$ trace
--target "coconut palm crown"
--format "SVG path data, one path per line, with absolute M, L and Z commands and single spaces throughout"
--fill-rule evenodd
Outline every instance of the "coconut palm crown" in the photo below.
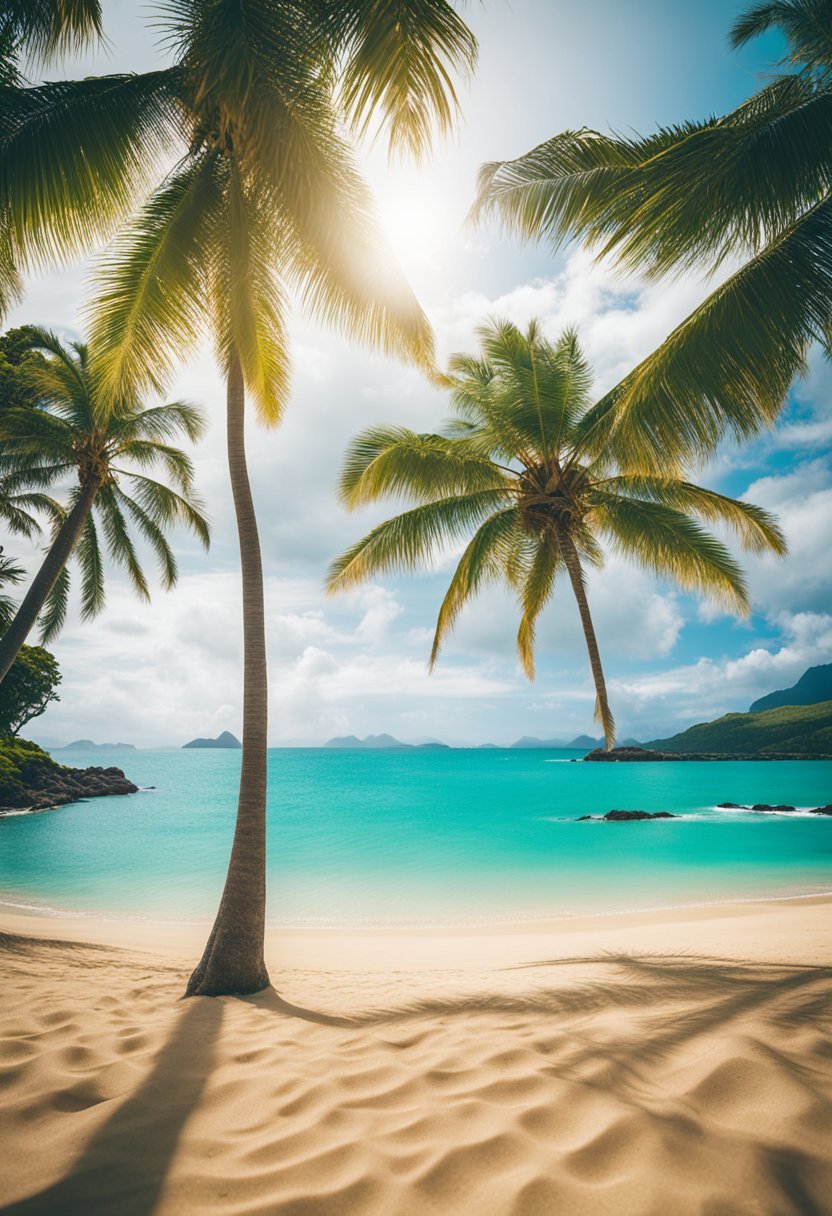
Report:
M 597 444 L 589 369 L 574 332 L 567 329 L 555 343 L 546 340 L 537 321 L 524 333 L 507 321 L 493 321 L 480 328 L 481 355 L 455 355 L 450 366 L 451 394 L 456 417 L 442 434 L 420 434 L 398 427 L 375 427 L 356 437 L 348 453 L 339 486 L 340 498 L 349 509 L 387 497 L 416 501 L 417 506 L 380 524 L 333 563 L 327 579 L 330 591 L 346 589 L 379 574 L 419 568 L 445 548 L 467 542 L 439 612 L 430 659 L 431 666 L 465 604 L 486 584 L 503 581 L 516 594 L 521 616 L 516 646 L 527 677 L 534 678 L 535 622 L 551 597 L 558 577 L 566 574 L 577 602 L 597 695 L 595 710 L 610 748 L 614 740 L 614 722 L 587 597 L 586 568 L 603 566 L 605 547 L 689 591 L 709 597 L 733 613 L 748 614 L 749 596 L 741 568 L 725 546 L 700 521 L 728 526 L 748 551 L 786 553 L 784 538 L 772 517 L 759 507 L 715 493 L 676 476 L 650 476 L 621 467 Z
M 832 0 L 775 0 L 754 5 L 735 21 L 730 40 L 736 48 L 768 30 L 779 30 L 787 44 L 780 72 L 736 109 L 724 115 L 663 128 L 648 136 L 608 134 L 589 129 L 562 132 L 513 160 L 483 165 L 473 220 L 496 217 L 507 230 L 557 247 L 576 237 L 623 269 L 656 277 L 695 269 L 720 272 L 724 280 L 607 399 L 611 439 L 629 459 L 639 455 L 645 467 L 660 467 L 663 460 L 690 452 L 709 453 L 726 433 L 743 440 L 772 424 L 782 407 L 794 377 L 803 373 L 809 345 L 819 340 L 828 350 L 832 341 Z M 641 425 L 616 425 L 625 413 Z
M 5 675 L 40 615 L 42 641 L 52 640 L 64 623 L 70 586 L 68 559 L 74 557 L 81 571 L 81 616 L 87 620 L 99 612 L 106 601 L 102 539 L 112 561 L 125 569 L 138 596 L 148 600 L 151 591 L 132 532 L 154 553 L 163 588 L 171 588 L 177 580 L 177 562 L 165 532 L 177 522 L 186 525 L 207 548 L 210 530 L 200 501 L 194 491 L 192 462 L 187 454 L 171 442 L 182 435 L 195 442 L 204 431 L 204 417 L 195 406 L 180 401 L 147 408 L 133 396 L 120 400 L 115 410 L 101 408 L 96 370 L 85 343 L 63 343 L 50 331 L 32 328 L 32 343 L 47 357 L 26 369 L 38 399 L 38 408 L 10 408 L 0 416 L 0 490 L 20 512 L 20 502 L 50 511 L 53 542 L 15 617 L 0 639 L 0 681 Z M 61 508 L 44 490 L 66 489 L 67 507 Z M 159 469 L 164 479 L 151 475 Z

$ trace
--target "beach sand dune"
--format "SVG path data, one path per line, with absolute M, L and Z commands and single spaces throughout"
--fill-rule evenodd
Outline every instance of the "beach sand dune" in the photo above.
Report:
M 169 1216 L 177 1213 L 302 1216 L 601 1216 L 824 1216 L 832 1211 L 832 980 L 828 942 L 828 901 L 692 917 L 642 931 L 634 921 L 618 929 L 602 921 L 581 931 L 433 941 L 388 937 L 351 970 L 347 938 L 336 942 L 322 963 L 320 940 L 275 938 L 273 965 L 282 990 L 244 999 L 180 999 L 188 955 L 10 933 L 0 939 L 3 981 L 0 997 L 0 1192 L 3 1214 Z M 30 922 L 57 935 L 60 924 Z M 316 966 L 297 965 L 309 953 Z

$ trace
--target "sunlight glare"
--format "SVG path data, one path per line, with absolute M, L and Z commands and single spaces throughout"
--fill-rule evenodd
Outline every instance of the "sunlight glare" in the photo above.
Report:
M 452 226 L 431 183 L 420 179 L 395 181 L 377 195 L 377 202 L 384 230 L 395 254 L 407 274 L 418 276 L 437 269 L 450 242 Z

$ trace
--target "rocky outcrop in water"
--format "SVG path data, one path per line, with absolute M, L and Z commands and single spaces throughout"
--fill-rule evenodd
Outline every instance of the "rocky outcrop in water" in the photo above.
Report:
M 738 804 L 731 802 L 717 803 L 718 809 L 742 810 L 759 813 L 774 813 L 778 814 L 787 813 L 796 813 L 799 809 L 789 804 L 768 804 L 762 803 L 750 805 Z M 810 809 L 809 813 L 814 814 L 832 816 L 832 803 L 824 806 Z
M 675 819 L 681 817 L 668 812 L 661 812 L 651 813 L 639 810 L 620 810 L 614 809 L 601 816 L 585 815 L 578 818 L 578 822 L 591 820 L 619 822 L 661 819 Z
M 96 797 L 123 795 L 138 792 L 138 787 L 128 779 L 120 768 L 95 766 L 82 769 L 70 768 L 59 765 L 36 746 L 24 740 L 0 746 L 0 758 L 3 762 L 0 784 L 0 815 L 11 812 L 42 810 Z

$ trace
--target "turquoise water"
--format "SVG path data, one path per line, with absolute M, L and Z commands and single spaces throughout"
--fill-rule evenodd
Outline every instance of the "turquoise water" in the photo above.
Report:
M 832 762 L 740 762 L 614 765 L 570 763 L 573 752 L 488 750 L 386 752 L 286 749 L 269 752 L 269 922 L 275 924 L 467 922 L 568 915 L 756 897 L 804 894 L 832 889 L 832 819 L 813 816 L 763 816 L 716 811 L 718 801 L 787 803 L 806 808 L 832 802 Z M 118 763 L 137 784 L 157 788 L 128 798 L 98 799 L 43 813 L 0 818 L 0 903 L 29 907 L 165 920 L 210 918 L 219 896 L 232 837 L 239 752 L 187 751 L 72 754 L 73 765 Z M 602 814 L 611 808 L 682 813 L 682 820 L 618 824 L 574 822 L 578 814 Z

